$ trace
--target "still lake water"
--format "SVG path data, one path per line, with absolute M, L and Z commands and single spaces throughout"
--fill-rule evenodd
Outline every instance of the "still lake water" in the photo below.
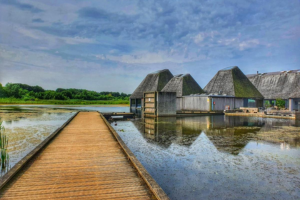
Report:
M 210 116 L 201 116 L 197 117 L 145 119 L 130 121 L 119 121 L 112 124 L 126 144 L 171 199 L 299 199 L 300 195 L 300 127 L 295 126 L 295 120 L 290 120 L 266 118 L 244 117 Z

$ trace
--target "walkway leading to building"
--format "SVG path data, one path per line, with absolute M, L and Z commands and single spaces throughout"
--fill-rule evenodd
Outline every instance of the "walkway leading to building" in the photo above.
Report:
M 28 163 L 0 192 L 0 199 L 71 199 L 151 199 L 153 196 L 144 181 L 139 177 L 137 172 L 125 155 L 122 149 L 110 131 L 98 112 L 80 112 L 50 143 L 39 155 Z

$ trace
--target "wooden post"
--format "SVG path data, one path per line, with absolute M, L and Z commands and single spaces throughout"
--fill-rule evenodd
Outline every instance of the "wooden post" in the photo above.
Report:
M 157 107 L 157 102 L 158 104 L 157 100 L 157 96 L 158 96 L 157 92 L 154 92 L 154 103 L 155 107 L 154 105 L 155 111 L 154 115 L 157 117 L 158 116 Z
M 295 117 L 296 121 L 300 121 L 300 111 L 295 111 Z
M 295 111 L 295 125 L 299 127 L 300 127 L 300 111 Z

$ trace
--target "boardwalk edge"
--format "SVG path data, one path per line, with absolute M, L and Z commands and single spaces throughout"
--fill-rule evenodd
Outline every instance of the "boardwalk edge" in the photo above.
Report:
M 154 195 L 158 200 L 169 200 L 169 198 L 163 190 L 152 177 L 144 167 L 135 156 L 123 141 L 119 135 L 106 119 L 103 115 L 99 112 L 100 115 L 103 120 L 110 130 L 113 135 L 116 139 L 131 162 L 136 169 L 139 174 L 146 183 L 149 188 Z
M 58 128 L 52 133 L 42 142 L 30 152 L 23 158 L 2 177 L 0 179 L 0 190 L 18 173 L 23 167 L 26 164 L 36 155 L 43 150 L 45 146 L 51 142 L 58 133 L 61 132 L 62 129 L 69 124 L 72 120 L 79 112 L 77 112 L 67 120 L 62 126 Z

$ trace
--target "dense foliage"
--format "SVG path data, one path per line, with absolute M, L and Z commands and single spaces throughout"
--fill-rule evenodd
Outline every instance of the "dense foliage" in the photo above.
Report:
M 285 101 L 282 99 L 276 99 L 276 106 L 279 108 L 285 108 Z
M 4 98 L 7 97 L 6 91 L 4 89 L 1 83 L 0 84 L 0 98 Z
M 265 101 L 265 105 L 263 105 L 267 108 L 271 107 L 271 105 L 269 101 Z
M 5 98 L 5 97 L 25 100 L 37 100 L 41 99 L 46 100 L 70 100 L 74 99 L 83 100 L 129 100 L 129 94 L 122 93 L 116 92 L 99 92 L 91 91 L 83 89 L 67 89 L 59 88 L 55 90 L 57 91 L 51 90 L 45 90 L 39 86 L 30 86 L 25 84 L 15 83 L 7 83 L 4 88 L 0 83 L 0 98 Z

